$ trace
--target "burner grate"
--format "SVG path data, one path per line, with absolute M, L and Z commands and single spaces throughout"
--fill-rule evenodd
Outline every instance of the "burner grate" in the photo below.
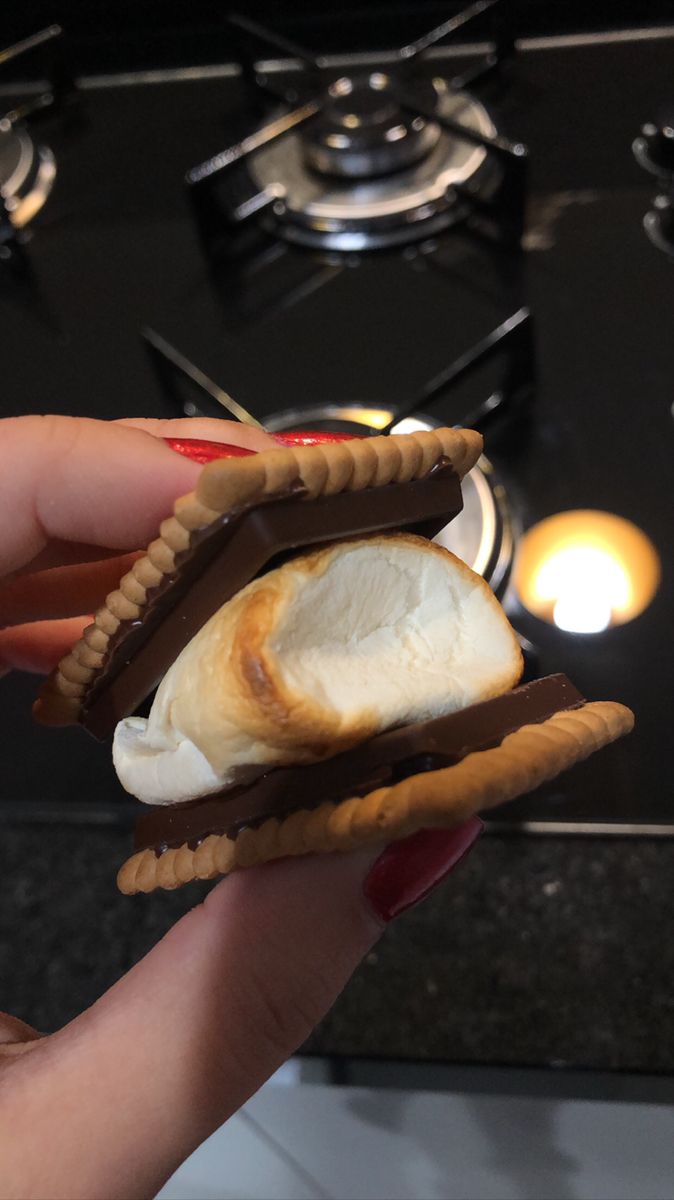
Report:
M 441 405 L 443 422 L 484 431 L 498 418 L 519 416 L 526 413 L 533 399 L 535 380 L 535 360 L 531 314 L 523 306 L 427 382 L 409 402 L 393 411 L 385 424 L 371 422 L 370 433 L 385 433 L 421 412 L 428 413 Z M 146 327 L 143 337 L 160 386 L 174 408 L 188 416 L 232 417 L 249 423 L 254 420 L 230 395 L 155 330 Z M 470 408 L 448 414 L 452 388 L 498 355 L 503 361 L 499 386 L 486 397 Z
M 510 246 L 519 246 L 523 231 L 528 149 L 498 134 L 483 103 L 465 91 L 497 73 L 513 52 L 514 40 L 502 0 L 481 0 L 396 52 L 395 61 L 387 70 L 332 76 L 325 61 L 244 18 L 233 19 L 238 38 L 242 75 L 248 95 L 259 100 L 261 93 L 291 106 L 242 141 L 187 172 L 187 184 L 202 242 L 210 258 L 237 252 L 244 229 L 253 222 L 260 230 L 308 246 L 348 251 L 395 245 L 430 236 L 460 221 L 476 225 L 477 231 Z M 473 68 L 453 80 L 422 78 L 420 71 L 427 51 L 482 15 L 492 21 L 491 49 Z M 291 86 L 258 71 L 251 42 L 290 56 L 298 65 Z
M 500 417 L 504 425 L 529 414 L 533 398 L 535 366 L 530 312 L 522 307 L 425 384 L 411 400 L 396 410 L 362 405 L 328 404 L 298 408 L 273 415 L 264 422 L 269 431 L 311 429 L 375 434 L 419 428 L 429 429 L 442 424 L 456 424 L 486 430 Z M 508 582 L 515 542 L 514 523 L 504 485 L 498 480 L 488 459 L 483 457 L 464 488 L 464 513 L 438 538 L 486 578 L 498 595 L 502 594 Z M 173 409 L 190 416 L 232 416 L 249 422 L 253 419 L 215 382 L 154 330 L 144 329 L 144 339 L 159 382 Z M 496 388 L 472 407 L 465 407 L 465 401 L 452 393 L 454 388 L 493 359 L 499 359 Z

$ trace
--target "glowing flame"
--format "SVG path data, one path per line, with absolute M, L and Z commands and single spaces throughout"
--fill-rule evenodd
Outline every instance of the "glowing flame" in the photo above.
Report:
M 598 633 L 612 625 L 630 620 L 645 608 L 657 590 L 660 576 L 659 558 L 649 539 L 631 523 L 613 515 L 589 510 L 577 510 L 549 518 L 530 530 L 523 539 L 515 574 L 515 586 L 525 607 L 563 630 L 578 633 Z
M 605 551 L 588 545 L 571 545 L 562 549 L 543 562 L 533 582 L 534 590 L 542 602 L 553 602 L 553 620 L 558 627 L 573 632 L 597 632 L 610 626 L 614 611 L 624 610 L 629 604 L 631 593 L 630 581 L 620 562 Z

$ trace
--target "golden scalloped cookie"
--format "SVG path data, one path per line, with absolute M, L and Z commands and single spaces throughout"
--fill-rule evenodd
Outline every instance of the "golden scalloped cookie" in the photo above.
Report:
M 195 879 L 207 879 L 282 857 L 312 853 L 343 852 L 368 843 L 384 843 L 399 839 L 421 828 L 452 827 L 475 814 L 529 792 L 633 729 L 634 717 L 629 708 L 614 702 L 589 702 L 579 709 L 560 711 L 542 723 L 524 726 L 506 737 L 499 746 L 471 754 L 452 767 L 415 775 L 393 786 L 377 789 L 364 797 L 324 803 L 312 810 L 301 810 L 281 818 L 270 818 L 258 827 L 245 828 L 234 840 L 224 835 L 210 835 L 194 850 L 185 845 L 157 856 L 151 848 L 136 853 L 121 866 L 117 882 L 122 893 L 150 892 L 158 888 L 172 889 Z

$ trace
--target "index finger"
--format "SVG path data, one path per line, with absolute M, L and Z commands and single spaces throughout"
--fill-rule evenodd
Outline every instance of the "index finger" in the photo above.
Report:
M 34 559 L 52 539 L 88 544 L 114 550 L 134 550 L 147 543 L 156 535 L 159 524 L 171 511 L 176 497 L 193 489 L 200 467 L 175 453 L 146 429 L 84 418 L 52 416 L 6 418 L 0 422 L 0 574 L 12 573 Z M 214 421 L 212 435 L 221 441 L 224 423 Z
M 114 423 L 143 430 L 157 437 L 165 437 L 210 440 L 242 446 L 254 450 L 261 450 L 274 445 L 273 439 L 259 427 L 224 419 L 190 417 L 186 418 L 157 419 L 153 418 L 124 418 Z

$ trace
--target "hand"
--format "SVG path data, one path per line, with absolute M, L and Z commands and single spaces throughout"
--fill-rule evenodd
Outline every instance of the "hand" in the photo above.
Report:
M 0 1188 L 4 1197 L 132 1198 L 153 1195 L 187 1155 L 236 1110 L 304 1040 L 338 995 L 357 963 L 382 932 L 385 921 L 425 894 L 462 856 L 480 831 L 474 820 L 455 832 L 418 835 L 386 851 L 372 870 L 373 852 L 289 860 L 235 873 L 212 890 L 206 901 L 180 920 L 147 957 L 86 1012 L 57 1033 L 44 1038 L 15 1018 L 0 1014 Z M 273 442 L 264 433 L 224 421 L 128 421 L 114 424 L 75 418 L 28 417 L 0 421 L 0 597 L 0 668 L 47 671 L 65 654 L 138 551 L 153 538 L 177 496 L 192 489 L 200 468 L 168 448 L 159 437 L 197 437 L 263 448 Z M 135 920 L 133 905 L 153 902 L 142 897 L 129 903 L 129 921 Z

